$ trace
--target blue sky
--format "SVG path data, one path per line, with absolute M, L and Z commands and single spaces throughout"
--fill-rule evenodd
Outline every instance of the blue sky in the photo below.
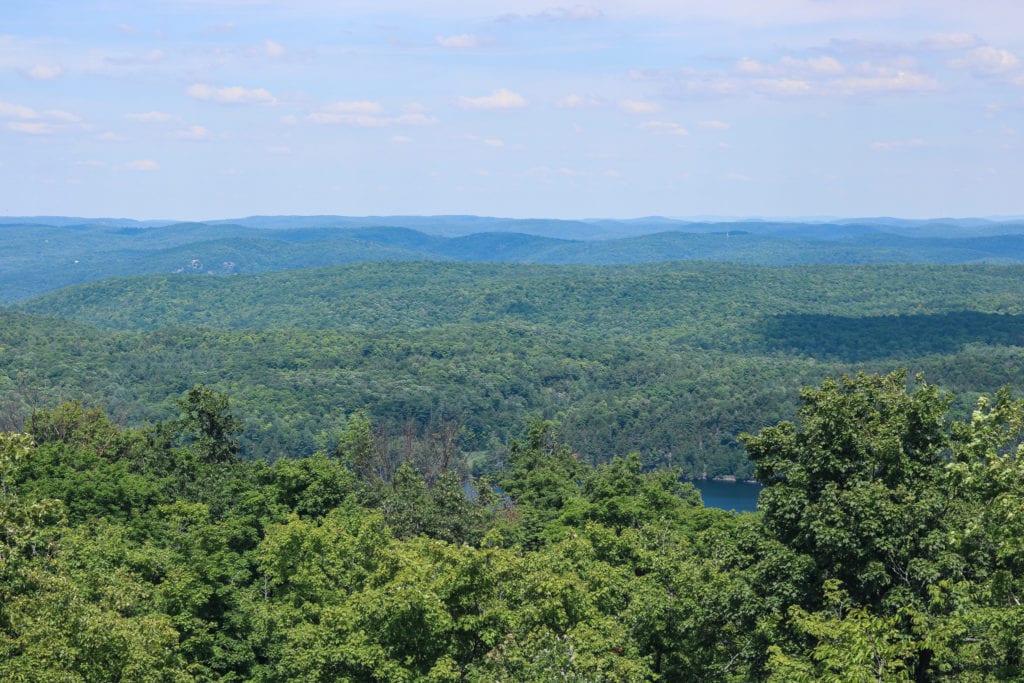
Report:
M 979 216 L 1024 214 L 1021 191 L 1024 121 L 1024 4 L 1016 0 L 643 0 L 587 3 L 317 0 L 9 0 L 0 7 L 0 215 L 63 215 L 198 219 L 264 214 L 474 214 L 518 217 L 755 216 Z

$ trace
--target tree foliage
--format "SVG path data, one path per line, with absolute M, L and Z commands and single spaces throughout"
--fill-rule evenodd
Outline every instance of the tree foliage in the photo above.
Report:
M 556 422 L 537 418 L 511 443 L 493 482 L 469 475 L 456 441 L 432 431 L 391 435 L 366 414 L 355 413 L 327 449 L 305 459 L 249 462 L 235 457 L 230 444 L 234 422 L 225 396 L 198 386 L 182 395 L 180 417 L 139 430 L 120 429 L 101 413 L 72 403 L 32 415 L 31 434 L 3 434 L 0 443 L 0 677 L 11 680 L 276 681 L 614 681 L 1017 680 L 1024 662 L 1024 527 L 1024 403 L 1005 390 L 981 399 L 966 422 L 949 418 L 951 397 L 934 386 L 899 373 L 844 376 L 803 391 L 797 422 L 783 422 L 743 438 L 764 487 L 759 513 L 741 515 L 703 508 L 698 493 L 673 470 L 648 470 L 635 452 L 595 466 L 565 443 Z M 454 451 L 441 456 L 446 437 Z

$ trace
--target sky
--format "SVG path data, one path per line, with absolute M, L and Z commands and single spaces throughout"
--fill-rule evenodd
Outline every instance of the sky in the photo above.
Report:
M 912 218 L 1023 215 L 1024 2 L 1007 0 L 633 0 L 628 2 L 336 0 L 6 0 L 0 3 L 0 215 L 62 215 L 194 220 L 273 214 L 455 214 L 562 218 L 668 216 L 854 217 L 887 215 Z

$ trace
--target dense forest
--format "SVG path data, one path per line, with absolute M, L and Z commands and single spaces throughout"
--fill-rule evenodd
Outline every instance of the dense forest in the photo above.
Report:
M 459 423 L 458 442 L 479 474 L 489 471 L 518 430 L 532 418 L 559 420 L 567 442 L 593 465 L 636 450 L 644 467 L 679 466 L 688 478 L 753 475 L 737 435 L 794 416 L 799 388 L 843 373 L 910 368 L 958 396 L 952 415 L 965 420 L 974 396 L 1008 386 L 1024 392 L 1024 270 L 1019 266 L 878 265 L 765 267 L 688 262 L 627 266 L 562 266 L 420 262 L 391 262 L 225 277 L 177 274 L 136 276 L 84 284 L 36 297 L 0 313 L 0 429 L 19 430 L 33 410 L 74 398 L 105 411 L 119 424 L 137 426 L 173 417 L 175 397 L 199 382 L 231 395 L 242 423 L 241 452 L 247 459 L 309 456 L 342 427 L 351 412 L 366 410 L 382 433 L 429 432 L 441 421 Z
M 316 216 L 186 225 L 59 219 L 2 225 L 0 337 L 0 679 L 16 681 L 617 681 L 1016 680 L 1024 669 L 1023 538 L 1024 370 L 1024 265 L 1014 265 L 1021 227 L 987 222 L 687 225 L 655 218 L 632 222 L 516 222 L 517 234 L 478 232 L 490 219 L 447 217 L 446 232 L 420 233 L 438 219 L 321 224 Z M 756 514 L 707 509 L 689 478 L 754 478 L 763 486 Z
M 450 424 L 384 444 L 366 413 L 352 413 L 339 433 L 310 458 L 247 461 L 238 457 L 237 420 L 227 395 L 198 384 L 176 399 L 177 416 L 139 429 L 118 429 L 103 412 L 72 402 L 32 413 L 22 433 L 0 434 L 0 679 L 16 681 L 612 681 L 1015 680 L 1024 666 L 1024 622 L 1019 596 L 1024 589 L 1022 432 L 1024 404 L 1005 391 L 980 399 L 968 421 L 949 418 L 950 395 L 902 372 L 834 378 L 801 392 L 797 418 L 741 437 L 764 488 L 756 515 L 703 509 L 698 493 L 673 470 L 644 471 L 635 454 L 593 466 L 561 440 L 555 424 L 535 419 L 509 445 L 490 478 L 466 478 Z

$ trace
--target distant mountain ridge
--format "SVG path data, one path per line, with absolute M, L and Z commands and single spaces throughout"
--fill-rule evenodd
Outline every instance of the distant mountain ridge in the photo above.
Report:
M 468 215 L 404 215 L 382 216 L 298 215 L 257 216 L 196 221 L 158 220 L 139 220 L 124 218 L 91 218 L 56 216 L 0 217 L 0 225 L 42 225 L 58 227 L 163 227 L 188 223 L 206 225 L 232 225 L 267 230 L 284 230 L 300 228 L 356 228 L 389 227 L 405 228 L 440 236 L 464 236 L 481 232 L 513 232 L 564 239 L 603 239 L 676 230 L 686 232 L 716 232 L 733 229 L 742 229 L 761 234 L 791 233 L 802 229 L 798 226 L 814 226 L 817 232 L 825 233 L 840 226 L 910 235 L 963 237 L 984 234 L 1024 234 L 1024 217 L 977 217 L 913 219 L 886 217 L 819 218 L 762 218 L 710 217 L 676 218 L 653 216 L 624 219 L 589 218 L 582 219 L 511 218 Z
M 692 222 L 656 217 L 625 220 L 595 219 L 577 221 L 453 216 L 344 217 L 334 216 L 255 217 L 232 220 L 182 223 L 105 218 L 89 219 L 62 217 L 0 218 L 0 302 L 13 302 L 70 285 L 116 276 L 151 273 L 204 273 L 216 275 L 301 269 L 362 261 L 463 261 L 472 262 L 611 265 L 696 260 L 769 265 L 888 263 L 1024 263 L 1024 220 L 942 219 L 923 221 L 896 219 L 845 219 L 827 223 L 758 220 L 723 222 Z

